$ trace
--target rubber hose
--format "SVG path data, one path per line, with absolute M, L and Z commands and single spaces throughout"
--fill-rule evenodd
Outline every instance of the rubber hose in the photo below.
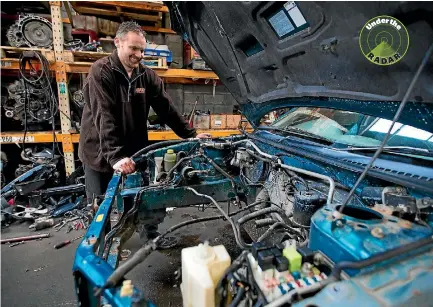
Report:
M 267 238 L 271 233 L 273 231 L 278 227 L 280 227 L 280 226 L 297 234 L 297 235 L 301 235 L 298 231 L 290 227 L 284 223 L 282 222 L 276 222 L 257 240 L 257 242 L 261 242 Z
M 279 209 L 275 208 L 269 207 L 267 208 L 261 209 L 259 210 L 244 216 L 238 220 L 238 224 L 240 225 L 246 222 L 259 216 L 271 213 L 281 213 L 282 210 L 278 208 Z
M 147 243 L 144 248 L 139 249 L 135 254 L 124 263 L 119 266 L 110 276 L 107 280 L 104 286 L 104 290 L 106 288 L 114 287 L 126 274 L 140 263 L 144 261 L 151 253 L 154 247 L 153 241 L 150 241 L 150 243 Z
M 243 298 L 246 292 L 244 287 L 240 287 L 238 292 L 236 296 L 232 302 L 229 306 L 230 307 L 234 307 L 238 306 L 241 301 Z
M 145 147 L 141 149 L 135 153 L 131 156 L 132 159 L 135 158 L 152 150 L 168 146 L 191 141 L 190 139 L 185 139 L 187 140 L 176 140 L 164 141 L 153 144 Z
M 361 269 L 368 266 L 384 261 L 422 247 L 433 243 L 433 236 L 430 236 L 419 240 L 405 245 L 400 246 L 396 248 L 376 255 L 367 259 L 355 262 L 345 261 L 339 263 L 333 268 L 332 275 L 335 276 L 339 281 L 341 278 L 341 271 L 346 268 L 355 269 Z

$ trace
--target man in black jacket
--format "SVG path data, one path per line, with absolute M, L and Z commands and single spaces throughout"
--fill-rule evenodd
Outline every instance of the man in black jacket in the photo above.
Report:
M 84 165 L 85 173 L 86 191 L 89 203 L 96 197 L 104 194 L 114 170 L 126 175 L 135 172 L 135 162 L 129 157 L 148 144 L 147 127 L 147 117 L 151 106 L 161 119 L 179 136 L 183 138 L 209 138 L 209 134 L 201 134 L 197 135 L 195 129 L 189 127 L 187 123 L 175 108 L 170 98 L 166 92 L 161 78 L 154 71 L 139 63 L 146 45 L 145 34 L 139 25 L 134 22 L 125 22 L 120 25 L 114 40 L 117 49 L 109 56 L 96 61 L 91 67 L 83 89 L 85 100 L 79 146 L 79 156 Z

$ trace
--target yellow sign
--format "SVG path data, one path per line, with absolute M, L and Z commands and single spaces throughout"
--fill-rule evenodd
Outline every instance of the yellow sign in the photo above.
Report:
M 101 222 L 103 220 L 104 214 L 99 214 L 96 219 L 96 222 Z
M 375 64 L 383 66 L 395 64 L 403 58 L 409 47 L 409 36 L 406 27 L 397 19 L 393 17 L 383 15 L 371 19 L 365 24 L 360 33 L 359 40 L 360 47 L 363 54 L 369 61 Z

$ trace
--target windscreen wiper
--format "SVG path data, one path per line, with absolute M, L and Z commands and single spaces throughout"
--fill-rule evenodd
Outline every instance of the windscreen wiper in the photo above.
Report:
M 319 141 L 323 142 L 327 144 L 333 144 L 334 142 L 326 138 L 307 131 L 300 129 L 292 127 L 279 128 L 275 127 L 267 126 L 263 126 L 265 127 L 259 127 L 256 129 L 263 130 L 268 130 L 275 131 L 287 134 L 295 135 L 296 136 L 305 137 Z
M 417 148 L 405 146 L 384 146 L 383 151 L 388 153 L 395 154 L 401 154 L 406 155 L 404 154 L 423 156 L 428 157 L 432 157 L 433 159 L 433 150 Z M 333 150 L 340 151 L 375 151 L 379 148 L 377 147 L 350 147 L 346 148 L 332 148 Z

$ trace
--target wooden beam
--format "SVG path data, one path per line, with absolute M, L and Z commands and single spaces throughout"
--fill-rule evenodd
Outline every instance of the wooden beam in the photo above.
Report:
M 121 22 L 124 22 L 125 20 L 124 16 L 121 16 L 120 13 L 122 12 L 122 8 L 118 6 L 116 6 L 116 9 L 119 14 Z
M 76 11 L 80 14 L 86 15 L 84 14 L 96 15 L 100 15 L 109 16 L 118 17 L 118 12 L 116 11 L 112 11 L 104 9 L 96 8 L 78 7 L 74 7 L 75 11 Z
M 167 69 L 169 70 L 154 69 L 160 77 L 165 78 L 163 77 L 172 78 L 182 78 L 201 79 L 205 79 L 216 80 L 219 78 L 218 77 L 214 72 L 210 71 L 191 70 L 185 69 Z
M 17 58 L 2 58 L 1 61 L 1 69 L 4 70 L 19 70 L 19 59 Z M 40 62 L 36 60 L 35 61 L 31 61 L 33 68 L 37 70 L 42 69 L 42 66 Z M 55 71 L 55 66 L 54 64 L 50 64 L 50 70 Z M 31 67 L 27 66 L 26 65 L 26 69 L 28 69 Z
M 147 32 L 154 32 L 170 34 L 177 34 L 174 30 L 166 28 L 162 28 L 147 26 L 142 26 L 142 29 Z
M 155 22 L 157 22 L 160 18 L 159 16 L 155 16 L 135 13 L 121 12 L 104 9 L 97 8 L 81 7 L 75 7 L 75 10 L 80 14 L 87 15 L 85 14 L 92 15 L 110 16 L 115 17 L 124 16 L 139 20 Z
M 169 84 L 188 84 L 203 85 L 207 85 L 211 86 L 213 84 L 209 82 L 207 83 L 206 84 L 206 79 L 200 79 L 182 78 L 162 77 L 164 83 Z M 216 79 L 217 85 L 222 85 L 221 81 Z
M 129 2 L 123 1 L 98 1 L 92 2 L 84 1 L 80 1 L 78 2 L 74 2 L 79 6 L 83 6 L 90 3 L 91 4 L 95 4 L 107 6 L 116 6 L 124 8 L 127 8 L 135 10 L 144 10 L 158 12 L 167 13 L 169 12 L 168 7 L 157 3 L 144 3 L 140 1 L 133 1 Z
M 68 20 L 72 27 L 73 28 L 74 28 L 73 21 L 73 19 L 71 11 L 69 6 L 69 2 L 68 1 L 64 1 L 63 3 L 68 16 L 68 18 L 66 18 Z M 62 22 L 65 23 L 64 19 L 66 19 L 64 18 L 62 18 Z
M 148 21 L 155 22 L 159 22 L 163 18 L 157 15 L 147 15 L 140 13 L 135 13 L 123 12 L 122 11 L 121 16 L 131 17 L 130 18 L 138 20 Z

